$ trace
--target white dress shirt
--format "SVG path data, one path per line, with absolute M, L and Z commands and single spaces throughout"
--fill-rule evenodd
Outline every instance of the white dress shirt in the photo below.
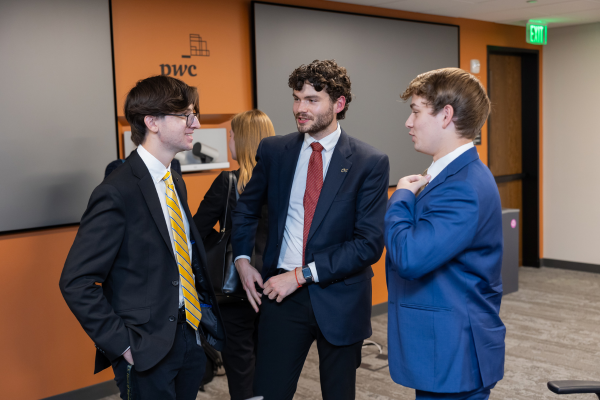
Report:
M 293 180 L 285 227 L 277 268 L 291 271 L 298 267 L 302 267 L 303 238 L 304 228 L 304 207 L 303 203 L 306 186 L 308 167 L 311 155 L 313 151 L 310 145 L 316 141 L 310 134 L 305 133 Z M 341 129 L 339 123 L 336 130 L 332 133 L 318 141 L 324 148 L 321 153 L 323 164 L 323 181 L 325 181 L 326 174 L 336 145 L 341 134 Z M 314 262 L 307 264 L 311 271 L 314 282 L 319 282 L 318 273 Z M 235 259 L 243 258 L 250 259 L 249 257 L 244 255 Z
M 431 175 L 429 183 L 430 183 L 453 161 L 465 152 L 470 149 L 474 147 L 474 143 L 472 141 L 457 148 L 453 151 L 437 160 L 438 161 L 433 161 L 427 171 L 427 174 Z
M 166 184 L 163 178 L 170 169 L 170 164 L 167 168 L 141 145 L 138 145 L 137 150 L 139 155 L 151 174 L 160 202 L 174 253 L 176 252 L 173 236 L 170 219 L 167 208 L 166 199 Z M 180 206 L 182 217 L 186 234 L 188 249 L 192 249 L 190 238 L 190 232 L 188 220 L 181 204 L 182 204 L 176 190 L 177 200 Z M 179 304 L 181 308 L 184 304 L 184 300 L 181 282 L 179 283 Z M 192 251 L 189 251 L 190 259 L 190 263 L 192 258 Z

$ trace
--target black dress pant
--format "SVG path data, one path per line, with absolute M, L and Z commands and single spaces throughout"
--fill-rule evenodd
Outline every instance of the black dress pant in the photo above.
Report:
M 254 396 L 264 396 L 264 400 L 291 400 L 296 390 L 299 377 L 311 344 L 316 340 L 319 357 L 319 366 L 322 396 L 324 400 L 355 400 L 356 370 L 360 365 L 362 341 L 348 346 L 335 346 L 327 341 L 318 326 L 311 303 L 308 288 L 302 287 L 279 303 L 264 296 L 262 302 L 258 329 L 257 360 L 254 387 Z
M 115 375 L 115 380 L 120 391 L 121 398 L 125 400 L 195 400 L 205 371 L 206 363 L 206 357 L 201 346 L 197 344 L 195 332 L 188 323 L 178 323 L 173 347 L 158 364 L 146 371 L 136 371 L 134 364 L 129 372 L 128 369 L 129 363 L 121 356 L 112 364 Z
M 219 306 L 227 335 L 226 346 L 221 353 L 228 381 L 229 391 L 232 400 L 244 400 L 253 397 L 253 383 L 255 371 L 256 347 L 256 328 L 258 319 L 258 315 L 247 300 L 233 303 L 223 304 Z

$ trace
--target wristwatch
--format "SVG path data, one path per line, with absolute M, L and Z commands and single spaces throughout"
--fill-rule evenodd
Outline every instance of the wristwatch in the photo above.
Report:
M 309 266 L 308 265 L 304 265 L 303 267 L 302 265 L 302 272 L 303 276 L 306 281 L 307 284 L 315 282 L 312 275 L 312 272 Z

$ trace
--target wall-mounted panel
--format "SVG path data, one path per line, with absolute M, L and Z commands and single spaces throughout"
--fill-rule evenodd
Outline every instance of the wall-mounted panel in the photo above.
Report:
M 52 226 L 79 222 L 93 188 L 102 181 L 104 169 L 109 162 L 117 158 L 117 148 L 109 5 L 109 0 L 27 0 L 3 0 L 0 4 L 0 119 L 0 185 L 2 194 L 0 204 L 0 232 Z
M 407 129 L 404 125 L 410 113 L 409 105 L 401 101 L 399 96 L 418 74 L 438 68 L 459 66 L 459 30 L 457 26 L 418 22 L 259 3 L 254 3 L 257 106 L 272 119 L 277 134 L 286 134 L 297 130 L 292 113 L 292 91 L 287 84 L 290 73 L 301 64 L 307 64 L 316 59 L 335 59 L 339 65 L 346 67 L 352 82 L 353 99 L 341 125 L 347 133 L 385 152 L 390 158 L 390 185 L 395 185 L 402 176 L 421 172 L 431 164 L 431 158 L 415 151 Z

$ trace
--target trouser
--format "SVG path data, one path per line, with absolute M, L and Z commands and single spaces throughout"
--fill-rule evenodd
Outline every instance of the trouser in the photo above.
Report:
M 302 287 L 279 303 L 264 296 L 262 302 L 258 329 L 257 360 L 253 393 L 257 396 L 264 396 L 265 400 L 291 400 L 296 390 L 298 380 L 307 355 L 312 344 L 316 339 L 319 358 L 319 370 L 323 400 L 355 400 L 356 370 L 360 365 L 362 341 L 348 346 L 335 346 L 327 341 L 318 326 L 311 303 L 308 288 Z
M 225 347 L 221 353 L 227 377 L 231 400 L 244 400 L 253 397 L 253 382 L 255 373 L 256 349 L 256 327 L 258 319 L 258 315 L 247 300 L 238 302 L 225 304 L 219 306 L 227 335 L 227 339 Z
M 482 387 L 469 392 L 451 393 L 438 393 L 416 390 L 416 400 L 436 400 L 440 399 L 461 400 L 486 400 L 489 398 L 491 390 L 495 387 L 495 383 L 491 385 L 486 387 Z
M 112 364 L 115 375 L 115 380 L 119 388 L 122 400 L 195 400 L 205 371 L 206 363 L 206 357 L 201 346 L 197 344 L 195 332 L 188 323 L 182 322 L 177 325 L 175 340 L 171 349 L 167 354 L 158 364 L 146 371 L 136 371 L 134 364 L 128 372 L 129 363 L 121 356 Z

